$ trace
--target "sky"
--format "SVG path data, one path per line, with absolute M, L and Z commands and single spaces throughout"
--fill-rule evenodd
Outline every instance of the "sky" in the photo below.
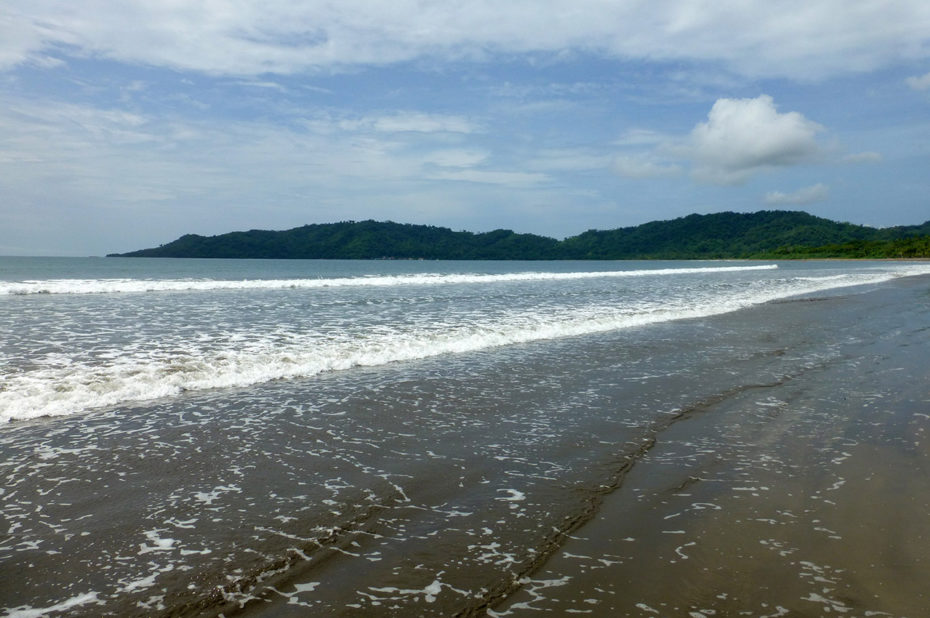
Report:
M 434 1 L 128 0 L 4 0 L 0 5 L 0 255 L 100 255 L 158 246 L 187 233 L 210 235 L 249 229 L 287 229 L 307 224 L 369 219 L 433 225 L 477 232 L 502 228 L 562 238 L 593 229 L 611 229 L 699 213 L 785 209 L 876 227 L 916 224 L 930 220 L 930 3 L 925 0 L 506 0 Z

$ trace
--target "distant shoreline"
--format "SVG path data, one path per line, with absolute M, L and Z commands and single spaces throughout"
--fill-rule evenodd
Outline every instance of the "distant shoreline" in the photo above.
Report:
M 187 234 L 168 244 L 126 253 L 112 253 L 106 257 L 176 257 L 199 258 L 445 260 L 603 260 L 660 259 L 664 260 L 701 259 L 930 258 L 930 220 L 922 225 L 880 229 L 832 221 L 796 211 L 762 211 L 747 214 L 728 212 L 706 215 L 692 215 L 669 221 L 656 221 L 632 227 L 602 231 L 592 230 L 562 240 L 501 229 L 479 234 L 432 226 L 370 221 L 314 224 L 282 231 L 253 230 L 210 236 Z

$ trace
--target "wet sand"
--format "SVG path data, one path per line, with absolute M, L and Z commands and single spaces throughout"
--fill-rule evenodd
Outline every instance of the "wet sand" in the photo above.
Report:
M 781 378 L 744 387 L 686 411 L 656 436 L 654 445 L 636 461 L 618 489 L 605 497 L 595 517 L 577 529 L 544 566 L 529 576 L 522 589 L 494 607 L 491 614 L 512 616 L 578 613 L 597 616 L 926 616 L 930 604 L 930 284 L 923 278 L 894 282 L 876 290 L 810 302 L 779 303 L 721 318 L 736 332 L 756 326 L 774 339 L 816 340 L 832 335 L 839 344 L 835 357 Z M 789 345 L 780 353 L 788 357 L 796 351 Z

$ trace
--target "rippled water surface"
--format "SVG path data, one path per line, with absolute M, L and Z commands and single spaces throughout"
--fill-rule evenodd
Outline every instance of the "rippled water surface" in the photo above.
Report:
M 889 264 L 813 266 L 733 263 L 562 263 L 463 263 L 283 261 L 3 258 L 0 262 L 0 327 L 6 335 L 2 344 L 0 421 L 69 414 L 219 387 L 237 387 L 340 370 L 614 330 L 684 318 L 716 314 L 786 296 L 870 282 L 919 271 L 927 267 Z

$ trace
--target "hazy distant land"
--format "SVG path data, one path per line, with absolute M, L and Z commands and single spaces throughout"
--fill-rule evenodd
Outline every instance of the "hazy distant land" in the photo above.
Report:
M 797 211 L 761 211 L 747 214 L 728 212 L 705 215 L 694 214 L 681 218 L 604 231 L 592 230 L 561 240 L 500 229 L 480 234 L 432 226 L 369 221 L 307 225 L 284 231 L 254 230 L 210 236 L 188 234 L 160 247 L 107 256 L 116 257 L 339 259 L 557 260 L 562 259 L 728 259 L 865 258 L 930 258 L 930 223 L 881 229 L 833 221 Z

